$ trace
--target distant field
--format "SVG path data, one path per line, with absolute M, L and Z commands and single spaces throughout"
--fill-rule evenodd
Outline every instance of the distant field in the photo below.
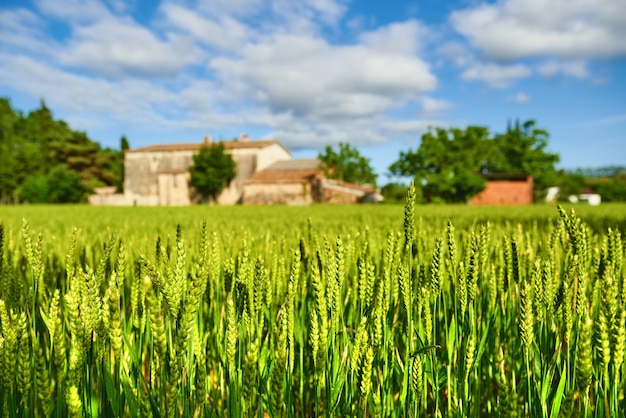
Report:
M 402 222 L 403 205 L 350 205 L 274 206 L 202 206 L 180 207 L 99 207 L 82 205 L 0 206 L 0 220 L 9 229 L 20 229 L 23 217 L 33 228 L 45 230 L 49 233 L 60 234 L 69 233 L 75 226 L 91 236 L 106 233 L 107 229 L 135 237 L 153 237 L 158 234 L 171 234 L 179 223 L 185 230 L 198 228 L 202 221 L 207 221 L 210 228 L 233 230 L 249 228 L 259 231 L 277 232 L 277 227 L 289 226 L 298 228 L 306 224 L 309 217 L 317 227 L 329 232 L 338 233 L 342 231 L 353 232 L 366 225 L 371 229 L 396 229 Z M 494 207 L 456 205 L 415 205 L 416 218 L 432 226 L 445 227 L 448 220 L 461 227 L 487 221 L 545 225 L 553 222 L 558 217 L 556 205 L 510 206 Z M 571 208 L 595 230 L 602 230 L 610 226 L 626 231 L 626 203 L 612 203 L 594 207 L 584 204 L 563 206 L 568 212 Z
M 0 206 L 0 417 L 54 416 L 278 417 L 291 416 L 477 417 L 490 416 L 614 416 L 625 409 L 626 295 L 625 264 L 626 204 L 568 205 L 560 213 L 556 206 L 491 207 L 385 204 L 349 206 L 208 206 L 178 207 Z

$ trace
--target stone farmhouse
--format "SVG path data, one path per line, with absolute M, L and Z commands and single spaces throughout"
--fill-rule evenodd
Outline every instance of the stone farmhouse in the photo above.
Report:
M 277 140 L 250 140 L 243 133 L 238 140 L 222 141 L 225 151 L 231 154 L 237 166 L 237 175 L 228 187 L 218 196 L 217 204 L 310 204 L 316 202 L 346 203 L 373 202 L 383 199 L 376 190 L 362 186 L 326 179 L 318 159 L 292 159 L 291 153 Z M 211 146 L 211 137 L 205 136 L 204 141 L 198 143 L 153 145 L 126 151 L 124 165 L 125 171 L 124 194 L 113 194 L 111 188 L 98 189 L 88 200 L 95 205 L 119 205 L 182 206 L 196 203 L 198 197 L 191 186 L 189 168 L 193 163 L 193 156 L 203 146 Z

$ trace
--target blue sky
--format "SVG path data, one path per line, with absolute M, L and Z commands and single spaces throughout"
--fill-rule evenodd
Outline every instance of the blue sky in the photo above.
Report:
M 370 159 L 383 185 L 388 179 L 384 173 L 401 151 L 418 148 L 421 135 L 430 127 L 484 125 L 494 132 L 505 131 L 508 120 L 533 118 L 551 134 L 549 149 L 561 155 L 560 168 L 626 165 L 626 2 L 622 0 L 466 0 L 448 1 L 242 0 L 3 0 L 0 4 L 0 96 L 9 97 L 14 107 L 24 112 L 32 111 L 43 98 L 56 116 L 105 146 L 118 147 L 121 135 L 126 135 L 132 148 L 156 143 L 199 142 L 207 134 L 216 139 L 230 139 L 245 131 L 252 138 L 277 138 L 298 157 L 313 157 L 326 146 L 348 141 Z

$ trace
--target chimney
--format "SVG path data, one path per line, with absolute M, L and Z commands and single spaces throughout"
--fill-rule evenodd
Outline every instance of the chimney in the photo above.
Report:
M 211 142 L 211 137 L 209 135 L 205 135 L 204 138 L 204 143 L 205 145 L 209 145 Z
M 240 136 L 240 141 L 243 142 L 247 142 L 248 140 L 248 135 L 245 133 L 241 133 Z

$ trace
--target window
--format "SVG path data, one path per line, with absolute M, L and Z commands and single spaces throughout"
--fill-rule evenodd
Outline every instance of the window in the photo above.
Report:
M 173 187 L 177 187 L 177 176 L 175 173 L 172 177 Z

